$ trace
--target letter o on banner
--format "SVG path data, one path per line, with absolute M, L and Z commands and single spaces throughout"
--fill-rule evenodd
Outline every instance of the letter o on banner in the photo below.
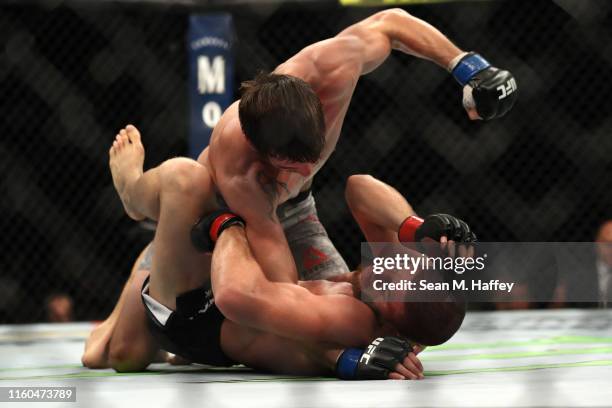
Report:
M 233 56 L 233 24 L 231 14 L 225 13 L 192 14 L 189 19 L 188 47 L 189 55 L 189 79 L 188 83 L 190 106 L 189 149 L 189 156 L 196 159 L 208 144 L 214 128 L 218 122 L 223 112 L 232 102 L 234 98 L 233 91 L 234 65 Z
M 202 117 L 204 124 L 208 127 L 212 129 L 216 125 L 220 118 L 222 113 L 221 106 L 216 102 L 212 101 L 205 104 L 202 110 Z

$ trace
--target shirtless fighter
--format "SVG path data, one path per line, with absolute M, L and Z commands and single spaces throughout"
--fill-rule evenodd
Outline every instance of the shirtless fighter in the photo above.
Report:
M 338 139 L 342 123 L 359 76 L 371 71 L 384 61 L 392 49 L 398 49 L 432 61 L 450 70 L 464 88 L 464 104 L 471 119 L 491 119 L 505 114 L 512 106 L 516 97 L 516 85 L 511 73 L 491 67 L 480 55 L 463 53 L 436 29 L 402 10 L 393 9 L 380 12 L 350 27 L 335 37 L 309 46 L 268 75 L 262 75 L 243 85 L 242 99 L 228 108 L 215 128 L 210 145 L 199 158 L 202 168 L 187 164 L 176 170 L 183 173 L 191 166 L 196 174 L 182 174 L 171 181 L 179 187 L 198 177 L 203 180 L 202 190 L 208 194 L 200 200 L 200 214 L 211 211 L 219 205 L 216 197 L 220 194 L 230 208 L 245 219 L 248 226 L 246 233 L 255 257 L 270 281 L 296 283 L 298 275 L 292 252 L 297 260 L 301 278 L 325 277 L 349 271 L 317 220 L 313 197 L 308 193 L 313 176 L 322 166 L 333 150 Z M 178 266 L 178 273 L 163 272 L 159 280 L 150 282 L 149 294 L 172 310 L 176 305 L 176 297 L 200 285 Z M 131 197 L 139 197 L 148 183 L 160 183 L 160 173 L 142 178 L 142 165 L 134 167 L 118 180 L 114 180 L 128 214 L 136 219 L 143 219 L 148 213 L 130 203 Z M 117 350 L 115 356 L 133 356 L 134 352 L 146 355 L 147 347 L 131 350 L 130 336 L 111 337 L 117 339 L 115 348 L 110 338 L 114 330 L 107 330 L 104 335 L 92 336 L 90 344 L 99 343 L 97 357 L 105 350 Z M 308 263 L 301 259 L 311 248 L 328 260 L 325 267 L 309 273 Z M 124 311 L 131 317 L 122 321 L 140 321 L 142 310 L 126 301 Z M 312 220 L 308 232 L 291 235 L 288 230 L 299 231 L 305 219 Z M 117 138 L 127 139 L 131 148 L 142 149 L 132 142 L 127 128 Z M 161 269 L 173 260 L 162 256 L 159 262 Z M 163 197 L 144 197 L 155 206 Z M 158 233 L 173 235 L 171 226 Z M 248 314 L 248 302 L 238 302 Z M 134 315 L 128 312 L 133 306 Z
M 142 369 L 150 363 L 159 346 L 198 362 L 221 365 L 239 362 L 258 368 L 296 374 L 329 374 L 338 361 L 337 374 L 343 378 L 422 378 L 422 366 L 406 342 L 390 337 L 375 340 L 369 354 L 372 360 L 362 364 L 356 363 L 364 350 L 357 349 L 342 350 L 349 345 L 363 347 L 375 336 L 400 334 L 421 345 L 438 344 L 447 340 L 461 325 L 464 309 L 451 302 L 430 310 L 426 316 L 416 315 L 402 323 L 396 320 L 397 311 L 383 305 L 370 308 L 354 298 L 350 285 L 327 282 L 308 282 L 301 285 L 269 282 L 250 253 L 243 231 L 228 227 L 232 220 L 227 218 L 208 217 L 206 233 L 215 225 L 214 240 L 224 231 L 214 252 L 212 269 L 208 272 L 207 257 L 191 245 L 189 237 L 202 206 L 201 198 L 209 195 L 205 188 L 206 174 L 203 166 L 187 159 L 172 159 L 140 176 L 136 182 L 138 194 L 126 200 L 132 207 L 159 222 L 150 262 L 146 260 L 136 267 L 112 315 L 90 337 L 82 361 L 89 367 L 112 366 L 120 370 Z M 405 241 L 433 224 L 410 217 L 413 211 L 399 193 L 387 185 L 365 176 L 352 176 L 347 185 L 347 200 L 368 239 L 398 241 L 397 228 Z M 111 169 L 116 180 L 122 180 L 142 164 L 143 150 L 138 132 L 131 126 L 128 133 L 131 139 L 120 137 L 111 150 Z M 195 289 L 182 292 L 172 306 L 165 305 L 151 293 L 152 282 L 165 279 L 168 285 L 173 275 L 200 285 Z M 150 332 L 142 322 L 125 313 L 126 305 L 136 306 L 149 268 L 151 285 L 144 283 L 142 297 L 150 323 Z M 474 239 L 468 228 L 457 221 L 458 228 L 437 229 L 460 242 Z M 118 336 L 130 343 L 133 355 L 120 357 L 114 352 L 112 343 Z M 233 322 L 230 315 L 245 319 L 235 301 L 246 301 L 253 313 L 245 321 Z M 110 341 L 99 351 L 109 327 L 113 328 Z M 244 299 L 245 292 L 252 293 L 251 299 Z M 213 300 L 210 281 L 216 294 Z M 438 238 L 434 231 L 427 236 Z M 372 313 L 377 310 L 379 319 Z
M 335 149 L 346 113 L 359 77 L 376 69 L 395 49 L 429 60 L 450 71 L 463 87 L 464 105 L 471 119 L 490 119 L 502 116 L 510 110 L 517 96 L 516 82 L 510 73 L 493 67 L 478 54 L 463 52 L 432 26 L 400 9 L 389 9 L 375 14 L 349 27 L 333 38 L 310 45 L 279 66 L 270 74 L 262 74 L 243 84 L 241 98 L 227 109 L 214 129 L 210 145 L 197 159 L 209 172 L 215 189 L 223 198 L 227 206 L 246 220 L 246 233 L 254 255 L 270 280 L 281 282 L 295 282 L 299 279 L 323 278 L 341 272 L 347 272 L 348 268 L 327 237 L 321 225 L 311 231 L 291 231 L 286 226 L 296 219 L 287 215 L 293 212 L 292 206 L 300 206 L 302 215 L 316 219 L 316 210 L 309 192 L 313 178 Z M 313 270 L 311 261 L 312 249 L 330 264 Z M 290 208 L 278 206 L 293 198 Z

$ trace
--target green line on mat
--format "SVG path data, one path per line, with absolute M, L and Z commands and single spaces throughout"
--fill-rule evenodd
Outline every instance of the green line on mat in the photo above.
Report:
M 534 351 L 522 351 L 502 353 L 485 353 L 477 354 L 436 356 L 425 353 L 421 355 L 421 359 L 425 362 L 440 361 L 488 360 L 539 357 L 562 355 L 576 355 L 585 354 L 612 353 L 612 347 L 599 347 L 595 348 L 580 348 Z M 35 370 L 72 369 L 84 368 L 79 364 L 73 364 L 69 365 L 64 365 L 33 367 L 1 368 L 0 372 L 9 372 Z M 212 367 L 199 369 L 195 368 L 190 370 L 175 370 L 161 371 L 162 373 L 191 372 L 196 372 L 201 371 L 205 372 L 214 371 L 227 371 L 227 368 L 217 368 Z M 115 373 L 104 371 L 100 371 L 100 376 L 107 376 Z M 71 374 L 56 374 L 59 375 L 73 375 Z
M 45 370 L 62 369 L 83 368 L 82 364 L 65 364 L 63 365 L 51 365 L 47 366 L 25 367 L 10 367 L 0 368 L 0 372 L 5 372 L 35 370 Z
M 500 348 L 510 346 L 519 346 L 524 345 L 529 346 L 538 345 L 561 344 L 580 344 L 603 343 L 612 343 L 612 337 L 577 336 L 558 336 L 549 338 L 511 341 L 504 341 L 485 343 L 452 343 L 429 347 L 427 348 L 427 352 L 434 351 L 461 350 L 466 349 L 493 348 Z
M 60 374 L 19 377 L 0 377 L 0 381 L 5 380 L 26 380 L 49 379 L 61 379 L 84 378 L 116 377 L 129 376 L 145 376 L 158 375 L 171 374 L 176 372 L 170 371 L 165 372 L 161 371 L 149 371 L 125 373 L 110 371 L 87 370 L 79 372 Z
M 0 377 L 0 381 L 5 380 L 30 380 L 51 379 L 55 380 L 60 379 L 97 378 L 142 376 L 151 376 L 173 374 L 178 371 L 150 371 L 127 373 L 122 373 L 111 371 L 106 371 L 92 370 L 73 373 L 50 375 L 46 375 L 22 377 Z M 235 379 L 202 381 L 202 383 L 224 383 L 247 382 L 259 382 L 276 381 L 280 382 L 293 381 L 323 381 L 334 380 L 334 378 L 318 377 L 273 377 L 269 378 Z M 191 371 L 196 373 L 206 373 L 205 369 L 201 371 Z M 188 373 L 189 371 L 179 371 L 182 373 Z M 194 381 L 195 384 L 200 381 Z
M 566 363 L 538 364 L 533 365 L 506 367 L 482 368 L 435 371 L 425 371 L 425 376 L 436 376 L 477 373 L 502 372 L 509 372 L 530 371 L 544 369 L 583 367 L 612 366 L 612 360 L 598 360 L 594 361 L 589 361 Z M 118 377 L 150 375 L 158 375 L 171 374 L 171 371 L 151 371 L 136 373 L 120 373 L 105 371 L 82 371 L 84 372 L 60 375 L 44 376 L 22 377 L 0 377 L 0 380 L 16 380 L 61 379 L 93 378 L 112 377 Z M 232 383 L 255 382 L 295 382 L 318 381 L 333 381 L 336 379 L 324 377 L 272 377 L 270 378 L 236 379 L 218 380 L 209 380 L 195 381 L 192 383 Z
M 545 369 L 563 368 L 584 367 L 607 366 L 612 366 L 612 360 L 597 360 L 591 361 L 565 363 L 539 364 L 533 365 L 508 367 L 486 368 L 463 369 L 438 371 L 424 371 L 425 376 L 437 376 L 459 374 L 481 373 L 494 372 L 530 371 L 534 370 Z
M 535 351 L 522 351 L 502 353 L 489 353 L 477 354 L 457 355 L 435 356 L 422 355 L 421 359 L 425 362 L 434 361 L 448 361 L 471 360 L 511 359 L 514 358 L 524 358 L 550 356 L 565 355 L 596 354 L 612 353 L 612 347 L 600 347 L 596 348 L 560 349 L 553 350 Z

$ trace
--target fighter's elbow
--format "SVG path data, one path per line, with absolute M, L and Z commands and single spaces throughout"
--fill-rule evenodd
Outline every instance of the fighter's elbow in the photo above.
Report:
M 345 195 L 349 195 L 354 192 L 359 191 L 367 186 L 373 179 L 372 175 L 364 174 L 355 174 L 348 177 L 345 189 Z
M 391 9 L 386 9 L 379 12 L 374 15 L 375 20 L 381 21 L 390 20 L 395 20 L 399 18 L 402 19 L 411 15 L 405 10 L 400 8 L 389 8 Z
M 349 206 L 354 209 L 363 201 L 359 199 L 360 195 L 364 193 L 375 179 L 371 175 L 363 174 L 356 174 L 348 177 L 345 188 L 345 199 Z

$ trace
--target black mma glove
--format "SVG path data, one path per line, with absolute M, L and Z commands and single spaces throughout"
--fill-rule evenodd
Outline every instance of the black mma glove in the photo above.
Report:
M 483 57 L 471 51 L 462 57 L 451 70 L 454 77 L 464 88 L 464 98 L 463 103 L 465 108 L 474 107 L 481 118 L 487 120 L 502 117 L 513 107 L 518 95 L 517 83 L 513 75 L 508 71 L 499 69 L 490 65 Z M 470 87 L 465 89 L 466 85 Z
M 336 373 L 338 378 L 346 380 L 384 380 L 388 379 L 389 373 L 394 371 L 397 364 L 402 363 L 404 359 L 413 349 L 407 340 L 398 337 L 388 336 L 383 338 L 377 338 L 364 350 L 353 348 L 346 349 L 340 356 L 336 364 Z
M 471 230 L 467 223 L 451 215 L 445 214 L 434 214 L 428 216 L 424 219 L 414 216 L 408 217 L 400 226 L 398 237 L 401 242 L 420 242 L 425 238 L 429 238 L 438 242 L 442 236 L 446 236 L 448 240 L 452 240 L 458 243 L 472 243 L 477 241 L 476 235 Z
M 213 212 L 200 218 L 192 228 L 190 233 L 193 246 L 200 252 L 210 252 L 214 249 L 214 245 L 221 233 L 227 228 L 234 225 L 246 226 L 244 220 L 239 216 L 226 209 L 221 209 Z

